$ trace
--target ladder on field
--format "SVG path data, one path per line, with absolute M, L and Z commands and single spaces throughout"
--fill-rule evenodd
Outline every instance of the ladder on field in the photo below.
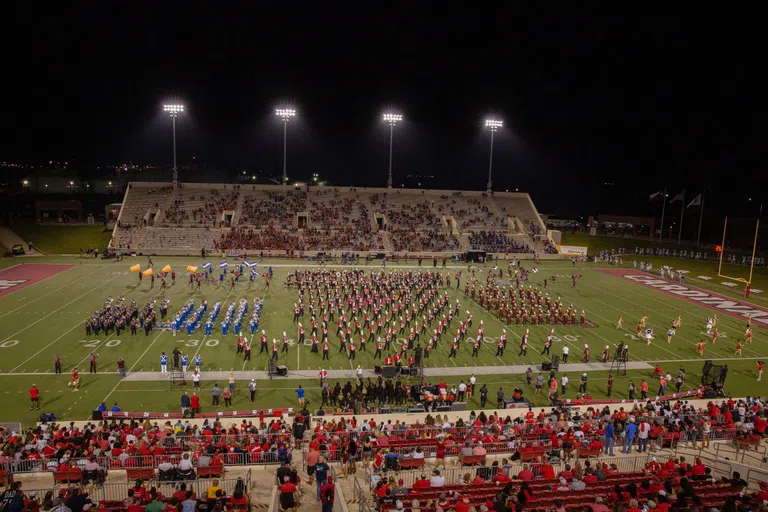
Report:
M 186 385 L 185 376 L 184 372 L 179 370 L 175 369 L 169 372 L 170 388 L 171 390 L 175 389 L 179 386 L 183 386 Z

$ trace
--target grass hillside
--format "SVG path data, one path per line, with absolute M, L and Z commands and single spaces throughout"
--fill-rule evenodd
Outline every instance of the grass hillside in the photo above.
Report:
M 13 229 L 20 235 L 33 243 L 35 247 L 44 253 L 51 254 L 78 254 L 81 248 L 97 248 L 102 252 L 109 241 L 111 233 L 103 225 L 87 226 L 52 225 L 42 225 L 27 219 L 19 219 L 14 224 Z

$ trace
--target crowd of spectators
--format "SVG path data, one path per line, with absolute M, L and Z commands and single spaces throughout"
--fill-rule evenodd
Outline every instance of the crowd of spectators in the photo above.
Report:
M 531 235 L 539 235 L 543 234 L 541 226 L 537 223 L 532 220 L 528 219 L 523 222 L 527 231 Z
M 400 205 L 388 203 L 383 206 L 383 210 L 387 217 L 389 222 L 394 226 L 410 229 L 425 228 L 439 228 L 441 224 L 440 219 L 434 212 L 429 205 L 429 201 L 425 201 L 417 204 L 404 204 Z
M 483 230 L 479 231 L 471 232 L 469 236 L 469 242 L 472 249 L 500 253 L 530 253 L 534 251 L 526 243 L 517 241 L 503 232 L 499 231 L 489 231 Z
M 392 244 L 395 251 L 420 252 L 431 252 L 454 251 L 459 250 L 459 244 L 458 239 L 454 235 L 443 233 L 433 229 L 424 231 L 415 231 L 411 229 L 401 228 L 397 228 L 390 231 Z
M 370 227 L 370 220 L 366 206 L 356 198 L 343 196 L 337 191 L 326 191 L 322 193 L 318 191 L 310 200 L 309 205 L 310 218 L 313 225 L 320 226 L 324 229 L 353 226 L 357 228 L 363 228 Z
M 379 250 L 383 248 L 383 242 L 380 234 L 374 233 L 368 228 L 354 228 L 350 227 L 332 230 L 309 228 L 300 232 L 296 230 L 282 230 L 270 226 L 262 230 L 255 230 L 251 228 L 239 227 L 234 228 L 222 234 L 220 239 L 216 244 L 216 249 L 224 251 L 234 249 L 254 250 L 315 251 L 345 250 L 360 251 Z
M 242 421 L 226 427 L 219 421 L 205 423 L 199 426 L 180 420 L 159 424 L 151 420 L 89 423 L 82 428 L 46 422 L 18 433 L 4 428 L 0 429 L 0 468 L 11 472 L 60 471 L 71 468 L 92 469 L 155 467 L 161 471 L 186 470 L 196 467 L 254 463 L 277 463 L 283 460 L 290 460 L 293 441 L 293 427 L 281 419 L 260 418 Z M 89 463 L 100 466 L 88 468 Z
M 305 191 L 295 190 L 282 193 L 267 191 L 265 199 L 255 195 L 249 195 L 245 197 L 240 218 L 239 224 L 262 226 L 273 226 L 279 228 L 287 229 L 293 226 L 293 222 L 296 214 L 306 210 L 307 202 L 307 195 Z
M 235 210 L 240 193 L 239 189 L 221 194 L 218 189 L 210 189 L 209 196 L 202 207 L 192 209 L 192 220 L 202 226 L 216 226 L 220 222 L 220 218 L 223 212 L 229 210 Z

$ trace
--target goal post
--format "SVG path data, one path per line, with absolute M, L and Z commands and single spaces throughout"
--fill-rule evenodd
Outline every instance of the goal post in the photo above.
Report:
M 760 218 L 758 217 L 756 221 L 755 231 L 749 269 L 749 277 L 747 278 L 730 276 L 722 273 L 723 258 L 725 246 L 728 218 L 726 215 L 724 222 L 722 241 L 719 259 L 718 272 L 718 277 L 745 284 L 745 294 L 746 298 L 749 298 L 751 283 L 753 274 L 756 250 L 759 230 Z

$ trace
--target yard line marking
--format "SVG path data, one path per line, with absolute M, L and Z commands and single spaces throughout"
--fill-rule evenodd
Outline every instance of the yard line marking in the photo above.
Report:
M 93 353 L 100 346 L 112 338 L 112 336 L 116 333 L 114 332 L 110 335 L 99 343 L 98 343 L 96 347 L 93 347 Z M 90 353 L 81 361 L 75 367 L 75 368 L 79 368 L 83 363 L 89 359 L 90 355 Z
M 63 305 L 55 310 L 51 312 L 6 338 L 3 342 L 14 338 L 15 336 L 40 322 L 57 312 L 71 304 L 81 299 L 92 292 L 117 278 L 118 277 L 122 277 L 118 275 L 106 281 L 95 287 L 91 288 L 87 291 L 81 295 Z M 81 326 L 82 322 L 78 322 L 78 323 L 75 327 Z M 54 342 L 46 346 L 46 348 Z
M 131 372 L 152 347 L 154 344 L 159 338 L 163 333 L 163 331 L 160 331 L 156 337 L 145 350 L 142 354 L 134 363 L 129 369 L 128 372 Z
M 74 283 L 86 277 L 91 277 L 91 274 L 86 274 L 54 290 L 28 302 L 16 308 L 1 315 L 0 314 L 0 319 L 27 306 L 37 301 L 61 290 L 70 286 Z M 45 278 L 34 284 L 40 283 L 46 280 L 61 274 L 76 267 L 71 267 L 71 268 L 57 274 L 52 275 Z M 18 300 L 27 299 L 24 296 L 23 298 Z M 102 267 L 106 265 L 100 265 Z
M 652 308 L 645 308 L 633 301 L 624 297 L 591 285 L 585 283 L 586 286 L 602 291 L 634 306 L 639 310 L 652 311 L 660 314 L 663 318 L 668 314 L 658 309 Z M 676 333 L 675 338 L 679 339 L 683 342 L 693 346 L 697 345 L 697 340 L 687 341 L 691 339 Z M 693 308 L 698 306 L 684 301 L 680 301 L 687 308 L 679 307 L 684 311 L 694 314 Z M 629 292 L 640 296 L 646 298 L 640 291 L 632 289 L 632 287 L 626 287 Z M 759 352 L 749 349 L 745 346 L 743 350 L 760 356 Z M 605 304 L 620 312 L 622 312 L 618 308 Z M 596 299 L 592 299 L 598 302 L 602 302 Z M 654 290 L 648 290 L 652 292 Z

